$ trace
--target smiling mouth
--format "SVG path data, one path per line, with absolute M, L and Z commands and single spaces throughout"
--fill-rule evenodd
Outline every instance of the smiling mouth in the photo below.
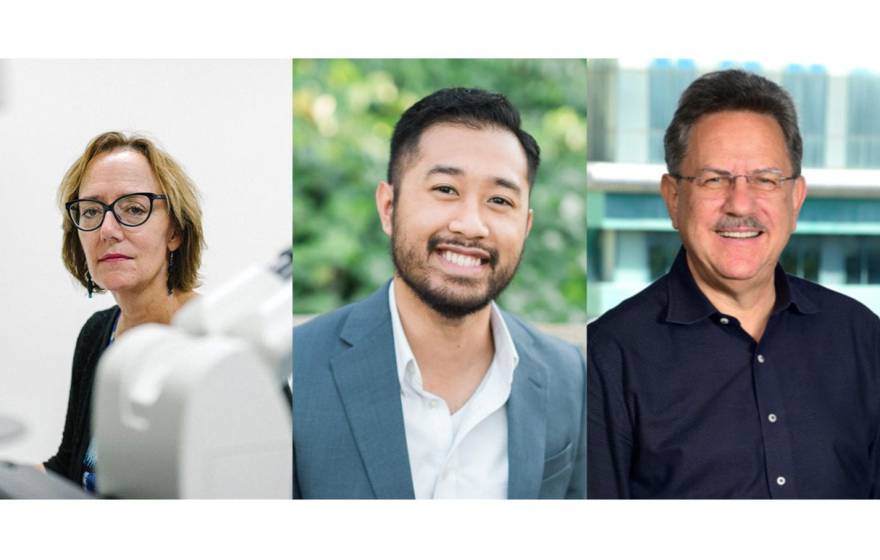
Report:
M 465 255 L 451 251 L 445 250 L 440 253 L 442 258 L 448 262 L 463 267 L 475 268 L 483 264 L 483 259 Z
M 749 239 L 756 238 L 764 233 L 761 231 L 717 231 L 718 235 L 726 238 L 737 239 Z
M 451 266 L 446 272 L 455 275 L 463 274 L 467 275 L 480 273 L 487 268 L 494 269 L 498 260 L 497 250 L 481 243 L 474 243 L 453 238 L 445 238 L 438 236 L 432 236 L 427 245 L 428 254 L 433 254 L 441 262 Z

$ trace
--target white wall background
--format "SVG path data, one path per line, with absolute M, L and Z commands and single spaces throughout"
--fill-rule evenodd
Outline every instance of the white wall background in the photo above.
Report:
M 207 246 L 203 260 L 201 293 L 207 293 L 248 266 L 268 261 L 292 242 L 291 160 L 291 68 L 289 60 L 265 61 L 102 60 L 88 61 L 0 61 L 0 416 L 15 418 L 26 425 L 26 434 L 12 442 L 0 442 L 0 458 L 23 462 L 40 462 L 53 454 L 59 445 L 66 409 L 73 349 L 78 331 L 91 313 L 114 304 L 109 294 L 89 299 L 64 268 L 60 257 L 62 215 L 55 202 L 57 187 L 63 175 L 93 136 L 110 129 L 147 134 L 177 159 L 201 190 Z

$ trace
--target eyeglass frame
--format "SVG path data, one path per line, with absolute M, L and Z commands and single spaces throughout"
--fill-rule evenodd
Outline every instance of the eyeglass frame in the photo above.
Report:
M 137 192 L 127 194 L 119 197 L 108 205 L 99 200 L 91 198 L 76 199 L 68 202 L 65 205 L 68 216 L 76 229 L 85 232 L 89 232 L 94 231 L 100 228 L 106 218 L 108 211 L 113 214 L 114 218 L 119 225 L 131 228 L 143 226 L 148 221 L 152 214 L 155 200 L 168 200 L 167 195 L 145 192 Z M 141 223 L 134 225 L 130 225 L 123 222 L 115 212 L 115 205 L 122 199 L 137 195 L 144 196 L 148 198 L 150 202 L 149 209 L 146 217 Z M 71 214 L 73 205 L 82 202 L 93 202 L 98 204 L 103 207 L 103 211 L 101 219 L 97 226 L 93 228 L 87 229 L 80 226 Z
M 733 175 L 726 172 L 722 172 L 714 170 L 704 170 L 711 173 L 715 173 L 719 178 L 723 178 L 726 184 L 722 189 L 714 189 L 698 183 L 699 176 L 687 176 L 671 173 L 668 175 L 677 180 L 683 180 L 693 182 L 701 189 L 721 191 L 719 190 L 726 190 L 735 185 L 736 181 L 739 177 L 745 178 L 748 185 L 753 186 L 757 185 L 757 175 L 764 173 L 772 173 L 769 171 L 758 171 L 747 174 L 739 174 Z M 782 176 L 782 173 L 778 173 L 781 177 L 778 179 L 780 184 L 772 189 L 762 191 L 769 193 L 774 192 L 786 182 L 800 178 L 800 175 L 794 175 L 786 177 Z

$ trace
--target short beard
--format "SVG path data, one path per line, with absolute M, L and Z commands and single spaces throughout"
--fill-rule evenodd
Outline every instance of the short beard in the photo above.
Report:
M 400 228 L 394 219 L 391 241 L 391 255 L 397 273 L 423 303 L 445 318 L 457 320 L 481 310 L 498 297 L 511 281 L 521 261 L 524 251 L 522 247 L 513 266 L 498 270 L 498 255 L 496 250 L 487 248 L 475 243 L 470 243 L 452 238 L 443 238 L 436 234 L 430 238 L 425 249 L 424 258 L 420 259 L 417 248 L 405 249 L 402 237 L 398 234 Z M 472 297 L 460 296 L 443 286 L 431 287 L 430 276 L 425 267 L 418 267 L 419 262 L 425 263 L 440 243 L 455 244 L 464 247 L 479 247 L 489 253 L 490 257 L 488 264 L 491 270 L 486 289 L 483 293 Z M 448 282 L 466 286 L 477 286 L 480 282 L 473 278 L 450 278 Z

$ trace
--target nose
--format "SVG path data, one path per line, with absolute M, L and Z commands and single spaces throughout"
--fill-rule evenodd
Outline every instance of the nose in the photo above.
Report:
M 119 240 L 122 236 L 122 227 L 118 222 L 114 213 L 109 211 L 106 211 L 103 222 L 100 228 L 101 240 Z
M 474 200 L 464 201 L 459 206 L 448 227 L 451 232 L 459 234 L 468 238 L 486 238 L 489 234 L 489 229 L 482 214 L 482 209 L 478 201 Z
M 750 185 L 746 176 L 740 175 L 731 178 L 731 184 L 725 195 L 723 211 L 731 215 L 735 215 L 739 216 L 750 215 L 754 209 L 755 199 Z

